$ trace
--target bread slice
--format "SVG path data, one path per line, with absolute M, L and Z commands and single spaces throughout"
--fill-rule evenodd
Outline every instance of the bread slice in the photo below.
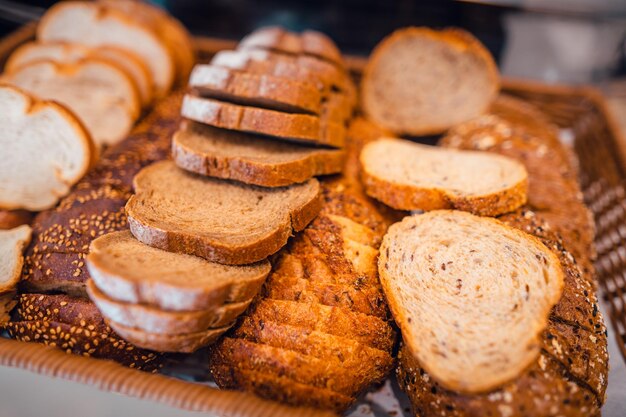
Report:
M 91 48 L 79 44 L 58 42 L 50 43 L 40 43 L 33 41 L 22 45 L 11 54 L 5 66 L 5 71 L 12 72 L 23 65 L 40 60 L 50 60 L 60 63 L 71 64 L 92 57 L 108 60 L 127 73 L 137 87 L 142 105 L 146 106 L 152 101 L 154 87 L 152 77 L 146 64 L 132 51 L 113 46 L 103 46 L 96 48 Z
M 197 65 L 193 70 L 189 82 L 189 86 L 197 90 L 200 95 L 244 105 L 255 106 L 286 112 L 319 114 L 321 110 L 322 96 L 320 91 L 313 83 L 306 81 L 297 81 L 275 77 L 270 75 L 249 73 L 228 68 L 211 65 Z
M 528 175 L 524 166 L 515 160 L 495 154 L 472 151 L 453 151 L 415 143 L 400 139 L 384 138 L 367 144 L 361 152 L 362 178 L 367 194 L 396 209 L 407 210 L 432 210 L 453 208 L 487 216 L 494 216 L 515 210 L 526 202 L 527 194 L 527 179 Z
M 99 290 L 109 298 L 120 302 L 149 305 L 164 310 L 179 312 L 205 310 L 214 311 L 218 307 L 228 303 L 239 304 L 248 301 L 257 294 L 270 271 L 270 264 L 266 261 L 251 265 L 239 266 L 228 266 L 210 262 L 194 256 L 168 252 L 145 245 L 135 239 L 128 230 L 104 235 L 92 241 L 89 254 L 86 259 L 90 275 Z
M 17 86 L 45 99 L 54 100 L 66 106 L 79 117 L 91 134 L 97 145 L 109 145 L 117 143 L 126 137 L 140 113 L 141 107 L 137 90 L 133 82 L 126 73 L 108 61 L 94 58 L 90 58 L 71 64 L 62 64 L 49 60 L 36 61 L 21 67 L 4 75 L 4 81 Z
M 301 114 L 293 114 L 255 107 L 243 106 L 207 98 L 203 98 L 191 95 L 186 95 L 183 100 L 181 112 L 182 116 L 195 121 L 221 128 L 259 134 L 308 143 L 331 146 L 340 148 L 344 146 L 345 136 L 345 127 L 335 122 L 327 121 L 317 116 Z
M 259 261 L 274 253 L 284 246 L 292 232 L 302 230 L 321 210 L 320 189 L 318 180 L 312 179 L 304 183 L 283 188 L 263 188 L 201 177 L 183 171 L 170 161 L 163 161 L 143 169 L 134 179 L 135 195 L 131 197 L 126 206 L 126 211 L 132 233 L 139 240 L 148 245 L 169 251 L 196 255 L 211 261 L 232 265 L 242 265 Z
M 343 166 L 345 153 L 341 150 L 318 148 L 267 140 L 261 137 L 245 133 L 220 129 L 189 121 L 180 131 L 175 134 L 172 140 L 172 156 L 177 165 L 185 170 L 213 177 L 237 180 L 245 183 L 267 187 L 279 187 L 307 181 L 314 176 L 332 174 L 340 172 Z
M 213 343 L 231 327 L 233 323 L 223 327 L 217 328 L 206 329 L 202 331 L 182 334 L 175 334 L 147 332 L 140 329 L 126 326 L 109 320 L 107 323 L 117 334 L 127 341 L 138 347 L 151 350 L 158 352 L 191 353 L 203 347 L 205 347 Z
M 485 112 L 496 96 L 499 88 L 499 78 L 496 64 L 486 48 L 470 34 L 457 28 L 438 31 L 426 28 L 411 27 L 398 30 L 378 44 L 372 53 L 365 68 L 361 84 L 362 107 L 367 117 L 376 123 L 398 134 L 423 135 L 442 133 L 453 125 L 466 121 Z
M 59 198 L 67 194 L 70 188 L 74 184 L 85 174 L 96 158 L 97 153 L 90 136 L 75 115 L 57 103 L 40 100 L 16 88 L 0 84 L 0 124 L 2 131 L 0 140 L 0 209 L 15 209 L 22 208 L 34 211 L 46 209 L 55 205 Z
M 14 292 L 22 274 L 22 269 L 24 261 L 23 252 L 30 241 L 32 231 L 29 225 L 23 225 L 9 230 L 0 230 L 0 258 L 3 262 L 0 262 L 0 294 Z
M 240 302 L 212 306 L 208 309 L 181 312 L 164 310 L 149 305 L 120 302 L 109 297 L 98 289 L 91 279 L 85 284 L 90 298 L 96 305 L 105 318 L 129 327 L 133 327 L 148 332 L 178 335 L 187 333 L 200 332 L 209 328 L 223 327 L 233 322 L 238 316 L 244 312 L 253 299 L 250 299 Z
M 148 67 L 155 84 L 155 94 L 160 97 L 165 95 L 172 85 L 175 78 L 176 69 L 173 54 L 165 42 L 156 32 L 154 28 L 141 21 L 141 14 L 130 15 L 118 9 L 101 3 L 83 1 L 60 2 L 51 7 L 42 18 L 37 29 L 37 39 L 41 42 L 66 42 L 83 44 L 90 47 L 115 46 L 132 51 L 138 55 Z
M 538 239 L 495 220 L 457 211 L 435 211 L 408 217 L 401 222 L 391 226 L 381 245 L 379 268 L 381 282 L 395 320 L 410 351 L 430 375 L 446 388 L 464 393 L 476 393 L 488 391 L 516 377 L 538 357 L 541 348 L 540 337 L 546 327 L 551 309 L 561 298 L 564 277 L 558 257 Z

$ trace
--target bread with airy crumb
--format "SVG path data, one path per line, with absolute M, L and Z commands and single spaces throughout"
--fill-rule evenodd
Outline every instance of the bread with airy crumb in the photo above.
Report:
M 30 241 L 32 231 L 29 225 L 24 225 L 8 230 L 0 230 L 0 258 L 3 262 L 0 262 L 0 294 L 15 292 L 16 288 L 21 276 L 24 261 L 23 252 Z

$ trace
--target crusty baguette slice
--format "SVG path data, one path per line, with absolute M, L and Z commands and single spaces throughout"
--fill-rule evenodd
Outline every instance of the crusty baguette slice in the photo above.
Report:
M 130 15 L 118 9 L 107 5 L 94 2 L 81 1 L 59 2 L 51 7 L 42 18 L 37 29 L 37 39 L 41 42 L 65 42 L 78 43 L 93 47 L 108 46 L 115 46 L 132 51 L 138 55 L 149 68 L 155 84 L 155 92 L 157 96 L 164 96 L 172 85 L 175 78 L 175 63 L 173 55 L 165 42 L 154 29 L 140 20 L 140 15 Z
M 268 187 L 285 186 L 306 181 L 314 176 L 332 174 L 340 172 L 343 166 L 345 153 L 341 150 L 318 148 L 267 140 L 261 137 L 245 133 L 220 129 L 189 121 L 172 139 L 172 156 L 177 165 L 185 170 L 208 176 L 239 181 L 250 184 Z
M 66 106 L 76 114 L 88 129 L 97 145 L 110 145 L 121 141 L 130 131 L 141 111 L 141 107 L 138 92 L 133 82 L 126 73 L 108 61 L 97 58 L 89 58 L 75 63 L 62 64 L 49 60 L 34 61 L 5 74 L 4 80 L 42 98 L 57 101 Z
M 320 187 L 316 179 L 312 179 L 304 183 L 282 188 L 263 188 L 197 176 L 180 169 L 171 161 L 163 161 L 143 169 L 134 179 L 135 194 L 127 201 L 126 210 L 131 230 L 134 236 L 143 243 L 169 251 L 196 255 L 212 261 L 233 265 L 249 264 L 264 259 L 284 246 L 292 232 L 302 230 L 321 210 Z
M 252 298 L 257 294 L 270 271 L 269 262 L 265 261 L 253 265 L 229 266 L 213 263 L 191 255 L 171 253 L 145 245 L 135 239 L 128 230 L 104 235 L 92 241 L 86 261 L 91 277 L 101 292 L 109 298 L 127 303 L 146 304 L 165 310 L 181 312 L 199 310 L 212 310 L 227 303 L 242 303 Z
M 275 77 L 270 75 L 249 73 L 233 69 L 211 65 L 197 65 L 193 70 L 189 82 L 189 86 L 194 88 L 203 96 L 228 101 L 239 104 L 262 107 L 280 111 L 299 113 L 305 112 L 319 115 L 321 110 L 322 94 L 315 84 L 307 81 L 297 81 Z
M 181 312 L 164 310 L 149 305 L 120 302 L 109 297 L 97 288 L 93 281 L 89 280 L 85 285 L 90 298 L 96 305 L 104 317 L 128 327 L 133 327 L 146 332 L 178 335 L 203 331 L 209 328 L 223 327 L 231 323 L 246 310 L 252 299 L 240 302 L 212 306 L 208 309 Z
M 21 276 L 24 261 L 23 252 L 30 241 L 32 231 L 29 225 L 23 225 L 9 230 L 0 230 L 0 294 L 14 292 Z
M 395 320 L 410 351 L 430 375 L 446 388 L 464 393 L 475 393 L 488 391 L 516 377 L 538 357 L 541 347 L 540 336 L 546 327 L 551 309 L 561 297 L 564 277 L 558 257 L 538 239 L 495 220 L 457 211 L 435 211 L 408 217 L 401 222 L 391 226 L 381 245 L 379 264 L 380 279 Z
M 182 116 L 195 121 L 216 127 L 266 135 L 303 142 L 343 148 L 345 139 L 345 127 L 338 123 L 326 120 L 317 116 L 312 115 L 287 113 L 255 107 L 246 106 L 190 95 L 186 95 L 183 100 L 181 112 Z
M 470 34 L 458 29 L 435 30 L 412 27 L 398 30 L 378 44 L 372 53 L 364 71 L 361 86 L 362 107 L 366 115 L 374 122 L 398 134 L 424 135 L 441 133 L 454 125 L 470 119 L 486 111 L 499 90 L 499 77 L 496 64 L 486 48 Z
M 83 176 L 97 157 L 97 152 L 89 134 L 75 115 L 57 103 L 39 100 L 13 87 L 0 84 L 0 125 L 3 129 L 0 138 L 0 208 L 7 209 L 23 208 L 34 211 L 46 209 L 55 205 L 59 198 L 67 194 L 71 186 Z
M 109 320 L 107 322 L 112 329 L 120 336 L 127 341 L 138 347 L 151 350 L 158 352 L 191 353 L 201 348 L 209 345 L 213 343 L 231 327 L 233 323 L 223 327 L 206 329 L 202 331 L 180 334 L 173 334 L 148 332 Z
M 432 210 L 453 208 L 487 216 L 494 216 L 515 210 L 526 202 L 527 194 L 527 173 L 525 167 L 515 160 L 495 154 L 473 151 L 453 151 L 393 138 L 383 138 L 365 145 L 360 156 L 360 162 L 362 166 L 362 178 L 367 194 L 396 209 L 407 210 Z
M 10 72 L 14 71 L 19 67 L 37 60 L 50 60 L 64 64 L 74 63 L 92 57 L 108 60 L 126 72 L 135 84 L 138 90 L 142 104 L 146 106 L 151 102 L 154 88 L 152 77 L 148 68 L 141 58 L 131 51 L 113 46 L 104 46 L 93 48 L 78 44 L 61 42 L 47 43 L 40 43 L 33 41 L 24 44 L 11 54 L 5 66 L 5 71 Z

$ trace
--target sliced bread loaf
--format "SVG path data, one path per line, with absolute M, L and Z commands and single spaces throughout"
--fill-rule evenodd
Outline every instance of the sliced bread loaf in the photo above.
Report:
M 367 144 L 363 149 L 360 158 L 362 169 L 362 178 L 367 194 L 396 209 L 407 210 L 429 210 L 453 208 L 487 216 L 493 216 L 515 210 L 526 202 L 527 194 L 527 172 L 523 165 L 512 159 L 495 154 L 472 151 L 454 151 L 423 145 L 400 139 L 384 138 Z
M 100 291 L 109 298 L 127 303 L 146 304 L 165 310 L 180 312 L 199 310 L 210 310 L 214 307 L 230 303 L 236 304 L 246 302 L 257 294 L 270 271 L 270 264 L 266 260 L 253 265 L 235 266 L 228 266 L 210 262 L 194 256 L 168 252 L 145 245 L 138 241 L 127 231 L 106 234 L 96 239 L 91 243 L 90 252 L 86 259 L 90 275 Z M 121 319 L 116 321 L 123 323 Z
M 132 233 L 139 240 L 151 246 L 174 252 L 192 254 L 212 261 L 233 265 L 247 264 L 259 261 L 274 253 L 284 246 L 292 232 L 301 230 L 319 213 L 321 206 L 319 183 L 314 178 L 301 184 L 280 188 L 263 188 L 197 176 L 181 170 L 172 161 L 163 161 L 143 169 L 134 179 L 135 195 L 131 197 L 126 206 L 126 211 Z
M 26 247 L 30 242 L 32 229 L 27 225 L 23 225 L 9 230 L 0 230 L 0 294 L 14 292 L 22 274 L 22 269 L 24 261 L 23 252 Z
M 189 121 L 172 139 L 172 156 L 177 165 L 185 170 L 213 177 L 235 180 L 250 184 L 268 187 L 285 186 L 306 181 L 314 176 L 339 173 L 343 166 L 345 153 L 341 150 L 318 148 L 267 140 L 263 138 L 250 134 L 220 129 Z
M 88 280 L 86 286 L 90 299 L 94 302 L 105 318 L 128 327 L 132 327 L 146 332 L 178 335 L 188 333 L 200 332 L 210 328 L 222 327 L 231 323 L 246 310 L 252 299 L 245 301 L 212 306 L 208 309 L 179 312 L 165 310 L 148 305 L 120 302 L 109 297 L 98 289 L 92 280 Z
M 398 134 L 424 135 L 441 133 L 454 125 L 470 119 L 486 111 L 499 90 L 499 78 L 496 65 L 486 48 L 469 33 L 457 29 L 435 30 L 411 27 L 396 31 L 376 46 L 365 68 L 361 84 L 361 104 L 366 115 L 374 122 Z
M 118 142 L 127 136 L 140 113 L 141 107 L 137 90 L 133 82 L 126 73 L 108 61 L 94 58 L 89 58 L 72 64 L 62 64 L 49 60 L 36 61 L 16 69 L 4 75 L 5 82 L 12 84 L 43 98 L 57 101 L 70 109 L 79 117 L 91 134 L 97 145 L 110 145 Z
M 6 209 L 23 208 L 36 211 L 52 207 L 87 171 L 96 158 L 97 153 L 90 136 L 76 116 L 64 107 L 54 102 L 42 101 L 13 87 L 0 85 L 0 124 L 2 131 L 0 140 L 0 207 Z
M 281 138 L 322 145 L 337 147 L 343 147 L 345 138 L 345 127 L 341 124 L 329 121 L 314 115 L 283 113 L 279 111 L 241 105 L 190 95 L 186 95 L 183 100 L 181 112 L 182 116 L 192 120 L 216 127 L 266 135 Z
M 390 228 L 381 245 L 379 264 L 380 279 L 391 310 L 409 350 L 429 374 L 446 388 L 464 393 L 476 393 L 490 390 L 516 377 L 539 356 L 541 345 L 540 337 L 546 327 L 551 309 L 560 300 L 564 278 L 559 259 L 540 240 L 495 220 L 457 211 L 436 211 L 408 217 Z
M 49 43 L 40 43 L 32 41 L 24 44 L 11 54 L 5 66 L 5 71 L 10 72 L 14 71 L 19 67 L 37 60 L 50 60 L 64 64 L 74 63 L 92 57 L 108 60 L 126 72 L 136 85 L 143 105 L 147 105 L 152 101 L 154 87 L 152 77 L 146 64 L 132 51 L 113 46 L 103 46 L 96 48 L 87 47 L 79 44 L 59 42 Z

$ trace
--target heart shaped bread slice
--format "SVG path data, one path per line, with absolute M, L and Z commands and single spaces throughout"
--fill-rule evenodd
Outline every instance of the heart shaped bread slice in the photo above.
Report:
M 444 210 L 411 216 L 391 226 L 382 243 L 378 265 L 382 285 L 394 318 L 411 353 L 431 376 L 447 389 L 464 393 L 486 392 L 516 377 L 539 356 L 541 345 L 540 336 L 546 327 L 551 309 L 561 297 L 564 277 L 558 257 L 538 239 L 491 218 L 479 217 L 465 212 Z
M 271 269 L 269 261 L 263 261 L 253 265 L 231 266 L 217 264 L 195 256 L 169 252 L 146 245 L 135 239 L 129 231 L 124 231 L 106 234 L 92 241 L 89 254 L 86 258 L 90 276 L 98 288 L 106 297 L 120 302 L 149 305 L 159 309 L 177 312 L 204 310 L 214 311 L 226 303 L 242 303 L 254 297 L 259 291 Z
M 0 209 L 17 209 L 21 208 L 33 211 L 43 210 L 54 206 L 59 198 L 67 194 L 72 186 L 85 174 L 96 158 L 97 152 L 89 134 L 75 115 L 64 107 L 54 102 L 40 100 L 16 88 L 0 84 L 0 125 L 2 129 L 0 136 Z
M 361 153 L 362 178 L 367 194 L 396 209 L 405 210 L 432 210 L 453 208 L 487 216 L 494 216 L 515 210 L 525 203 L 527 198 L 527 171 L 522 164 L 512 159 L 493 153 L 452 150 L 414 143 L 406 140 L 390 138 L 384 138 L 367 144 Z
M 303 229 L 321 210 L 320 187 L 315 178 L 301 184 L 278 188 L 264 188 L 194 175 L 179 168 L 172 161 L 162 161 L 143 169 L 134 179 L 135 193 L 126 204 L 126 212 L 132 233 L 139 240 L 148 245 L 169 251 L 196 255 L 211 261 L 232 265 L 248 264 L 259 261 L 278 251 L 285 244 L 292 233 Z

